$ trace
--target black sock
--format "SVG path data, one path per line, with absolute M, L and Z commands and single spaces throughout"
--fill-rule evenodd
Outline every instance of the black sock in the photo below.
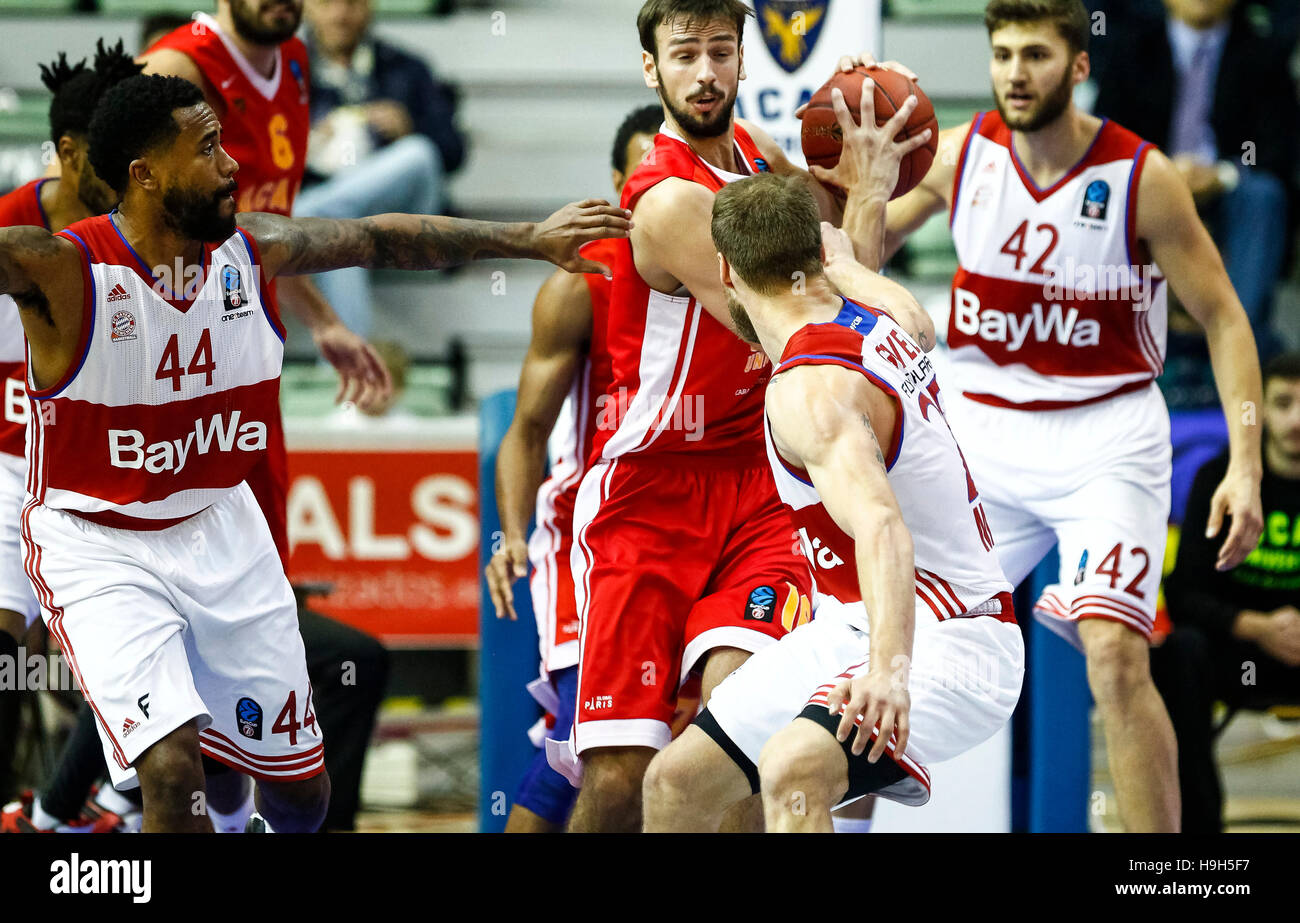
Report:
M 14 783 L 14 763 L 20 726 L 20 694 L 18 689 L 0 689 L 0 803 L 6 802 L 13 794 L 11 788 Z M 10 658 L 14 665 L 14 677 L 21 670 L 25 670 L 25 664 L 17 664 L 18 640 L 5 631 L 0 631 L 0 658 Z
M 66 821 L 78 817 L 95 780 L 108 773 L 94 716 L 89 706 L 83 703 L 75 726 L 64 748 L 52 780 L 41 795 L 42 808 L 53 816 Z

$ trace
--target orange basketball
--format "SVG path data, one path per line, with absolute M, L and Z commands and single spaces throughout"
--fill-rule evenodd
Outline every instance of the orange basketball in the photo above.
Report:
M 918 85 L 902 74 L 878 67 L 859 66 L 851 73 L 838 72 L 813 95 L 802 118 L 802 147 L 807 163 L 833 169 L 842 153 L 843 136 L 832 106 L 831 90 L 840 87 L 855 123 L 859 123 L 863 78 L 869 76 L 875 81 L 875 115 L 878 126 L 887 122 L 910 95 L 916 94 L 919 103 L 897 140 L 913 136 L 929 128 L 932 133 L 927 144 L 904 157 L 900 165 L 899 178 L 891 198 L 897 198 L 914 188 L 923 178 L 932 164 L 938 145 L 938 128 L 932 103 Z

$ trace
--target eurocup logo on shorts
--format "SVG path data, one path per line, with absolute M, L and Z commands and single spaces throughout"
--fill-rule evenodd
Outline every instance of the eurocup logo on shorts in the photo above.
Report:
M 1082 212 L 1083 217 L 1096 220 L 1105 220 L 1110 194 L 1110 188 L 1108 183 L 1102 180 L 1097 180 L 1090 183 L 1086 188 Z
M 797 71 L 809 57 L 819 38 L 825 19 L 830 0 L 754 0 L 753 4 L 766 46 L 776 63 L 789 74 Z
M 1074 585 L 1078 585 L 1082 583 L 1086 575 L 1086 567 L 1088 559 L 1088 551 L 1085 549 L 1082 554 L 1076 573 L 1074 581 Z
M 263 713 L 260 705 L 254 700 L 248 697 L 243 697 L 238 700 L 236 708 L 236 716 L 240 734 L 245 737 L 257 740 L 262 740 L 262 731 Z
M 238 268 L 228 265 L 221 270 L 221 276 L 224 306 L 226 312 L 236 310 L 243 306 L 246 300 L 242 290 L 242 281 Z
M 749 595 L 745 608 L 744 619 L 771 623 L 774 617 L 777 595 L 773 587 L 766 585 L 754 587 Z

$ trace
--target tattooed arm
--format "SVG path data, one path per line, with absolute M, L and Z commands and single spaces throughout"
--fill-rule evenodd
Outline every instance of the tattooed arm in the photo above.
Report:
M 833 713 L 846 704 L 837 737 L 847 740 L 855 715 L 864 715 L 862 726 L 870 730 L 878 719 L 881 731 L 868 759 L 879 760 L 892 731 L 897 734 L 897 753 L 901 755 L 906 745 L 910 699 L 907 690 L 907 672 L 912 652 L 915 615 L 915 571 L 913 543 L 891 487 L 880 443 L 891 440 L 899 413 L 888 396 L 859 373 L 836 366 L 800 366 L 773 377 L 767 388 L 766 410 L 776 451 L 786 460 L 805 469 L 823 505 L 835 524 L 854 540 L 859 588 L 870 626 L 871 654 L 868 672 L 839 684 L 829 697 Z M 853 752 L 862 753 L 867 742 L 865 733 L 854 740 Z
M 51 235 L 46 229 L 35 227 L 0 228 L 0 294 L 11 294 L 20 309 L 20 319 L 31 350 L 32 371 L 38 385 L 47 386 L 60 378 L 71 363 L 81 336 L 84 299 L 82 258 L 75 244 L 65 238 Z M 7 335 L 17 336 L 16 330 Z
M 597 239 L 628 236 L 629 213 L 595 198 L 563 207 L 541 223 L 499 223 L 436 216 L 389 214 L 349 220 L 310 218 L 291 219 L 264 213 L 245 213 L 238 216 L 239 224 L 257 240 L 266 277 L 319 272 L 353 266 L 415 270 L 441 269 L 476 260 L 496 258 L 544 259 L 572 272 L 607 273 L 607 267 L 578 256 L 579 246 Z

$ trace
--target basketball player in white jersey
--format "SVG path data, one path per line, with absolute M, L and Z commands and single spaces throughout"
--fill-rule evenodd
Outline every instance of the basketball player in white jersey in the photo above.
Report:
M 606 269 L 576 255 L 581 243 L 627 232 L 626 212 L 594 201 L 565 208 L 540 224 L 499 224 L 396 214 L 343 222 L 248 213 L 237 227 L 233 194 L 238 165 L 221 148 L 219 122 L 195 85 L 176 77 L 135 76 L 105 94 L 90 125 L 90 161 L 99 177 L 122 196 L 119 210 L 75 223 L 57 235 L 33 226 L 0 230 L 0 292 L 14 296 L 28 340 L 28 393 L 34 402 L 28 436 L 29 496 L 21 518 L 26 565 L 45 618 L 96 715 L 115 786 L 143 788 L 145 830 L 211 831 L 206 815 L 192 811 L 194 793 L 203 791 L 201 751 L 232 763 L 258 780 L 258 810 L 276 831 L 314 831 L 324 816 L 329 790 L 292 592 L 245 476 L 266 455 L 268 417 L 277 403 L 284 331 L 264 291 L 272 276 L 352 266 L 427 269 L 490 256 L 547 259 L 578 272 Z
M 645 786 L 646 830 L 715 830 L 726 808 L 761 790 L 768 832 L 832 831 L 831 810 L 839 802 L 873 793 L 910 805 L 929 800 L 928 764 L 955 756 L 988 738 L 1007 721 L 1018 699 L 1023 671 L 1023 643 L 976 488 L 946 421 L 933 361 L 888 314 L 841 297 L 824 274 L 817 207 L 806 187 L 789 178 L 764 175 L 734 183 L 717 194 L 711 225 L 734 321 L 775 363 L 765 402 L 768 457 L 782 501 L 801 537 L 820 592 L 814 620 L 757 653 L 719 685 L 698 721 L 651 762 Z M 792 290 L 790 278 L 806 278 L 806 290 Z
M 933 215 L 948 211 L 960 264 L 953 286 L 948 333 L 951 422 L 981 487 L 1003 569 L 1013 584 L 1022 581 L 1055 543 L 1060 553 L 1060 577 L 1035 604 L 1035 617 L 1084 651 L 1092 694 L 1104 721 L 1107 752 L 1123 825 L 1130 831 L 1176 831 L 1180 814 L 1174 732 L 1149 674 L 1148 643 L 1154 619 L 1169 508 L 1170 454 L 1168 414 L 1154 381 L 1163 363 L 1167 285 L 1204 328 L 1230 435 L 1230 465 L 1213 498 L 1209 527 L 1212 536 L 1232 517 L 1215 566 L 1230 570 L 1254 547 L 1261 531 L 1259 427 L 1254 424 L 1262 386 L 1250 326 L 1184 181 L 1166 156 L 1127 130 L 1075 108 L 1071 93 L 1089 74 L 1087 13 L 1079 0 L 993 0 L 985 12 L 992 45 L 991 77 L 998 108 L 941 134 L 939 154 L 922 184 L 888 208 L 886 255 Z

